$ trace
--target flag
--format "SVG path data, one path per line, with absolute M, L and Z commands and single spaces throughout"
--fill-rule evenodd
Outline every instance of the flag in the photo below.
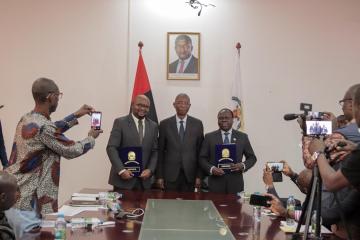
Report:
M 0 158 L 3 168 L 7 167 L 8 165 L 8 161 L 5 147 L 3 135 L 2 130 L 1 120 L 0 122 Z
M 139 45 L 140 49 L 139 50 L 139 55 L 137 69 L 134 84 L 132 96 L 132 101 L 130 102 L 133 102 L 135 97 L 140 94 L 142 94 L 148 97 L 150 101 L 150 108 L 147 117 L 157 123 L 158 123 L 158 119 L 157 117 L 156 110 L 149 81 L 145 65 L 143 59 L 141 49 L 143 45 L 140 41 Z
M 231 104 L 231 109 L 233 112 L 234 119 L 233 123 L 233 127 L 234 129 L 244 131 L 244 114 L 243 107 L 242 90 L 241 86 L 242 84 L 241 79 L 240 58 L 240 50 L 241 46 L 240 43 L 237 43 L 236 48 L 237 48 L 235 64 L 235 70 L 234 79 L 232 85 L 231 100 L 230 98 Z

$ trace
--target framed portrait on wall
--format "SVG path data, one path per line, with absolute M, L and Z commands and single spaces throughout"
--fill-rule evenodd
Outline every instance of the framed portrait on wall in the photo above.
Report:
M 200 33 L 184 32 L 167 32 L 167 80 L 200 80 Z

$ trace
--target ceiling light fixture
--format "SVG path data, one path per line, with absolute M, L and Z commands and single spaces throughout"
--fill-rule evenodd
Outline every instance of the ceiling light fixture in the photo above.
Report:
M 198 16 L 200 16 L 202 11 L 203 6 L 204 7 L 213 6 L 211 7 L 216 7 L 215 5 L 211 4 L 203 4 L 197 0 L 191 0 L 187 2 L 184 3 L 188 3 L 193 9 L 199 9 Z

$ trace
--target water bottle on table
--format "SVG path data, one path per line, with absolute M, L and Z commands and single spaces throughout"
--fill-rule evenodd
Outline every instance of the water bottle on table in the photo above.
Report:
M 63 213 L 58 213 L 57 220 L 55 222 L 55 240 L 65 240 L 66 238 L 66 222 Z
M 295 224 L 295 223 L 294 219 L 290 218 L 289 214 L 293 212 L 295 212 L 295 207 L 296 203 L 294 198 L 291 194 L 291 197 L 290 195 L 287 201 L 287 213 L 286 222 L 288 226 L 291 226 Z

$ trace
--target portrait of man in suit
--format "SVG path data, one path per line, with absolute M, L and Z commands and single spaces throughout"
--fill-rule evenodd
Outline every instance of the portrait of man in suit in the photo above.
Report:
M 201 145 L 203 140 L 203 125 L 200 119 L 187 115 L 191 105 L 189 95 L 182 93 L 177 95 L 173 104 L 176 114 L 160 122 L 159 131 L 159 148 L 157 172 L 157 180 L 159 187 L 168 191 L 189 192 L 193 192 L 195 188 L 201 188 L 201 183 L 202 171 L 198 163 L 198 159 Z
M 199 34 L 183 33 L 169 33 L 168 36 L 168 52 L 170 52 L 168 55 L 168 79 L 199 79 Z
M 150 100 L 144 95 L 137 95 L 131 105 L 131 113 L 125 116 L 115 119 L 106 150 L 111 163 L 111 169 L 108 183 L 114 186 L 114 191 L 118 191 L 126 189 L 145 190 L 151 188 L 151 177 L 154 173 L 156 169 L 157 159 L 158 135 L 158 127 L 156 123 L 146 117 L 149 111 L 150 105 Z M 120 148 L 135 147 L 140 147 L 142 148 L 142 171 L 139 177 L 134 177 L 133 173 L 125 168 L 122 159 L 120 159 L 118 151 Z
M 219 129 L 215 131 L 206 134 L 200 152 L 200 164 L 205 173 L 210 175 L 208 180 L 209 190 L 210 192 L 225 193 L 235 193 L 243 191 L 244 189 L 243 173 L 247 171 L 256 164 L 257 159 L 251 145 L 247 134 L 243 133 L 232 128 L 233 122 L 233 112 L 229 109 L 225 108 L 220 110 L 217 117 Z M 236 163 L 232 163 L 230 166 L 231 168 L 229 173 L 225 173 L 223 169 L 218 168 L 215 157 L 216 153 L 215 149 L 217 144 L 235 144 L 236 150 Z M 245 156 L 245 161 L 242 161 L 243 156 Z

